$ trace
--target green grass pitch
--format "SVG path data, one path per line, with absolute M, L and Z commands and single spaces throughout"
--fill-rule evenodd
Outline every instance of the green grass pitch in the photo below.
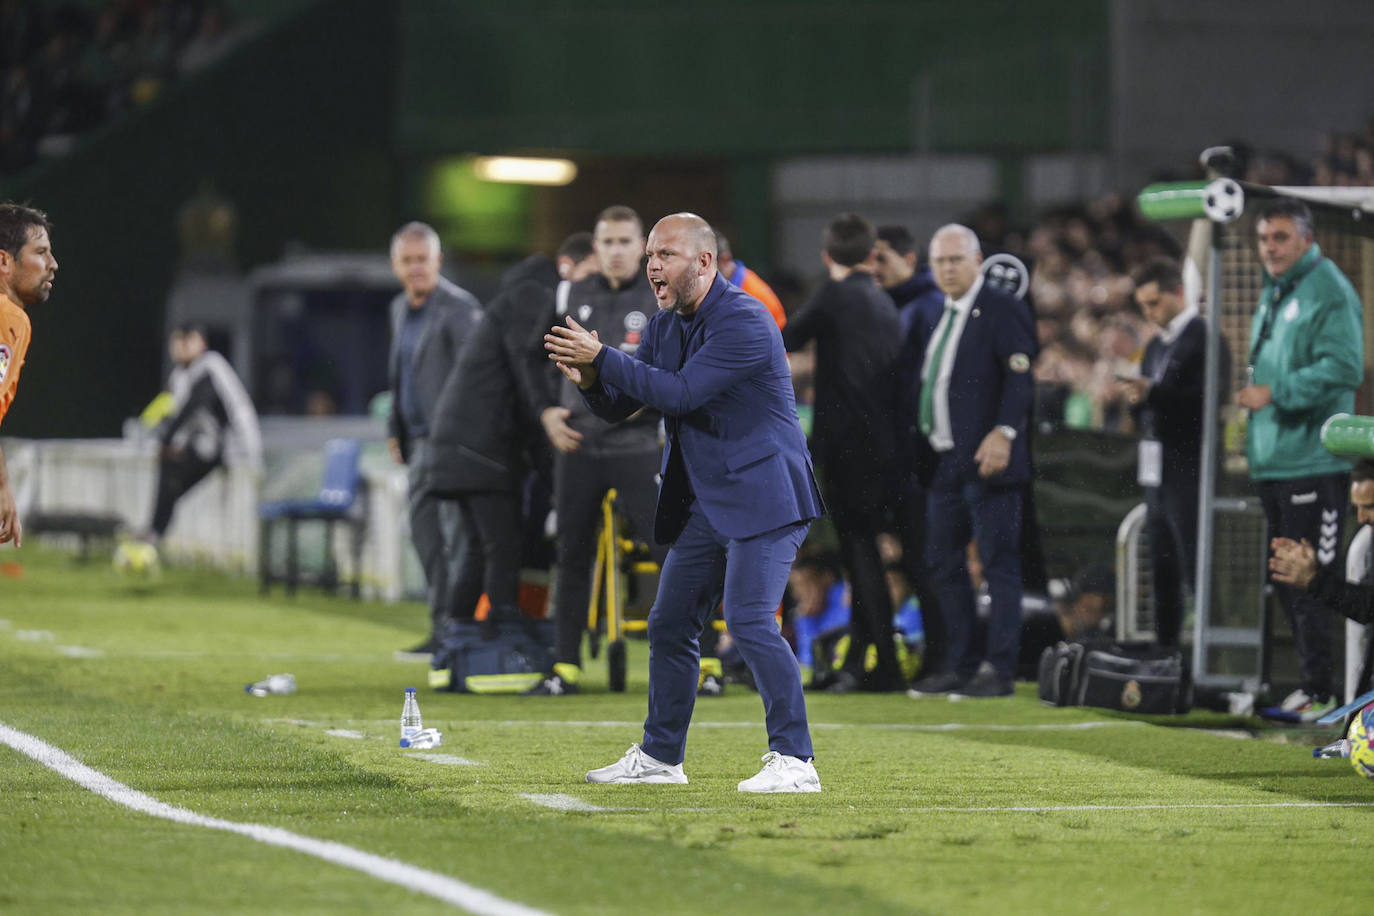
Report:
M 1169 720 L 1044 707 L 1024 684 L 1012 700 L 952 702 L 899 696 L 810 696 L 821 795 L 743 797 L 734 785 L 756 771 L 766 746 L 759 698 L 739 688 L 699 703 L 688 746 L 688 786 L 589 786 L 582 773 L 616 759 L 638 736 L 645 709 L 647 649 L 632 643 L 628 693 L 606 693 L 604 665 L 591 662 L 588 692 L 565 698 L 479 697 L 431 693 L 424 685 L 425 665 L 395 661 L 392 651 L 419 638 L 424 610 L 315 596 L 260 598 L 253 583 L 177 568 L 149 581 L 117 576 L 108 566 L 29 546 L 0 556 L 0 686 L 0 723 L 57 747 L 111 778 L 173 806 L 229 821 L 283 828 L 456 878 L 512 903 L 560 914 L 907 913 L 1229 913 L 1362 912 L 1374 789 L 1342 761 L 1312 760 L 1309 748 L 1336 737 L 1331 730 L 1234 736 L 1243 722 L 1205 713 Z M 0 911 L 19 913 L 163 913 L 454 912 L 449 902 L 305 854 L 128 810 L 0 744 Z M 444 747 L 411 755 L 396 745 L 403 688 L 418 685 L 426 724 L 443 730 Z M 295 695 L 253 698 L 242 687 L 268 674 L 290 671 L 299 681 Z M 551 808 L 527 796 L 558 796 L 565 808 Z

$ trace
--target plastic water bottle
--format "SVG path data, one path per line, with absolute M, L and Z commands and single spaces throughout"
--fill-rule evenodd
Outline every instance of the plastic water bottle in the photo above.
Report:
M 259 681 L 245 686 L 245 691 L 254 697 L 264 697 L 275 694 L 280 695 L 290 694 L 296 692 L 296 682 L 294 676 L 289 673 L 272 675 Z
M 401 717 L 401 746 L 409 746 L 410 742 L 423 728 L 421 715 L 416 696 L 416 688 L 406 688 L 403 710 Z

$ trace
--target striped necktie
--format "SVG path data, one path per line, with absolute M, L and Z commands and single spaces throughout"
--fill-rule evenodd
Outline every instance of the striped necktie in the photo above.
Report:
M 957 319 L 957 310 L 951 302 L 946 307 L 942 320 L 936 346 L 928 359 L 924 375 L 919 404 L 919 428 L 924 435 L 929 436 L 934 427 L 933 406 L 934 392 L 940 373 L 944 352 Z

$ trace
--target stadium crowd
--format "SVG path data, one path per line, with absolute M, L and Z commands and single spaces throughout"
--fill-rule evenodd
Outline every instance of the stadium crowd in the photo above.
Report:
M 128 110 L 151 102 L 169 83 L 212 63 L 244 36 L 247 26 L 235 25 L 220 0 L 108 0 L 102 6 L 85 3 L 51 3 L 40 0 L 2 0 L 0 10 L 0 174 L 16 172 L 45 157 L 64 154 L 78 135 L 88 132 Z

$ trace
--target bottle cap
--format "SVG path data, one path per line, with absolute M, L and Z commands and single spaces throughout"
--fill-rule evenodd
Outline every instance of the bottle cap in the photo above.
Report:
M 405 690 L 406 693 L 414 693 L 416 692 L 416 688 L 412 687 L 407 687 Z

